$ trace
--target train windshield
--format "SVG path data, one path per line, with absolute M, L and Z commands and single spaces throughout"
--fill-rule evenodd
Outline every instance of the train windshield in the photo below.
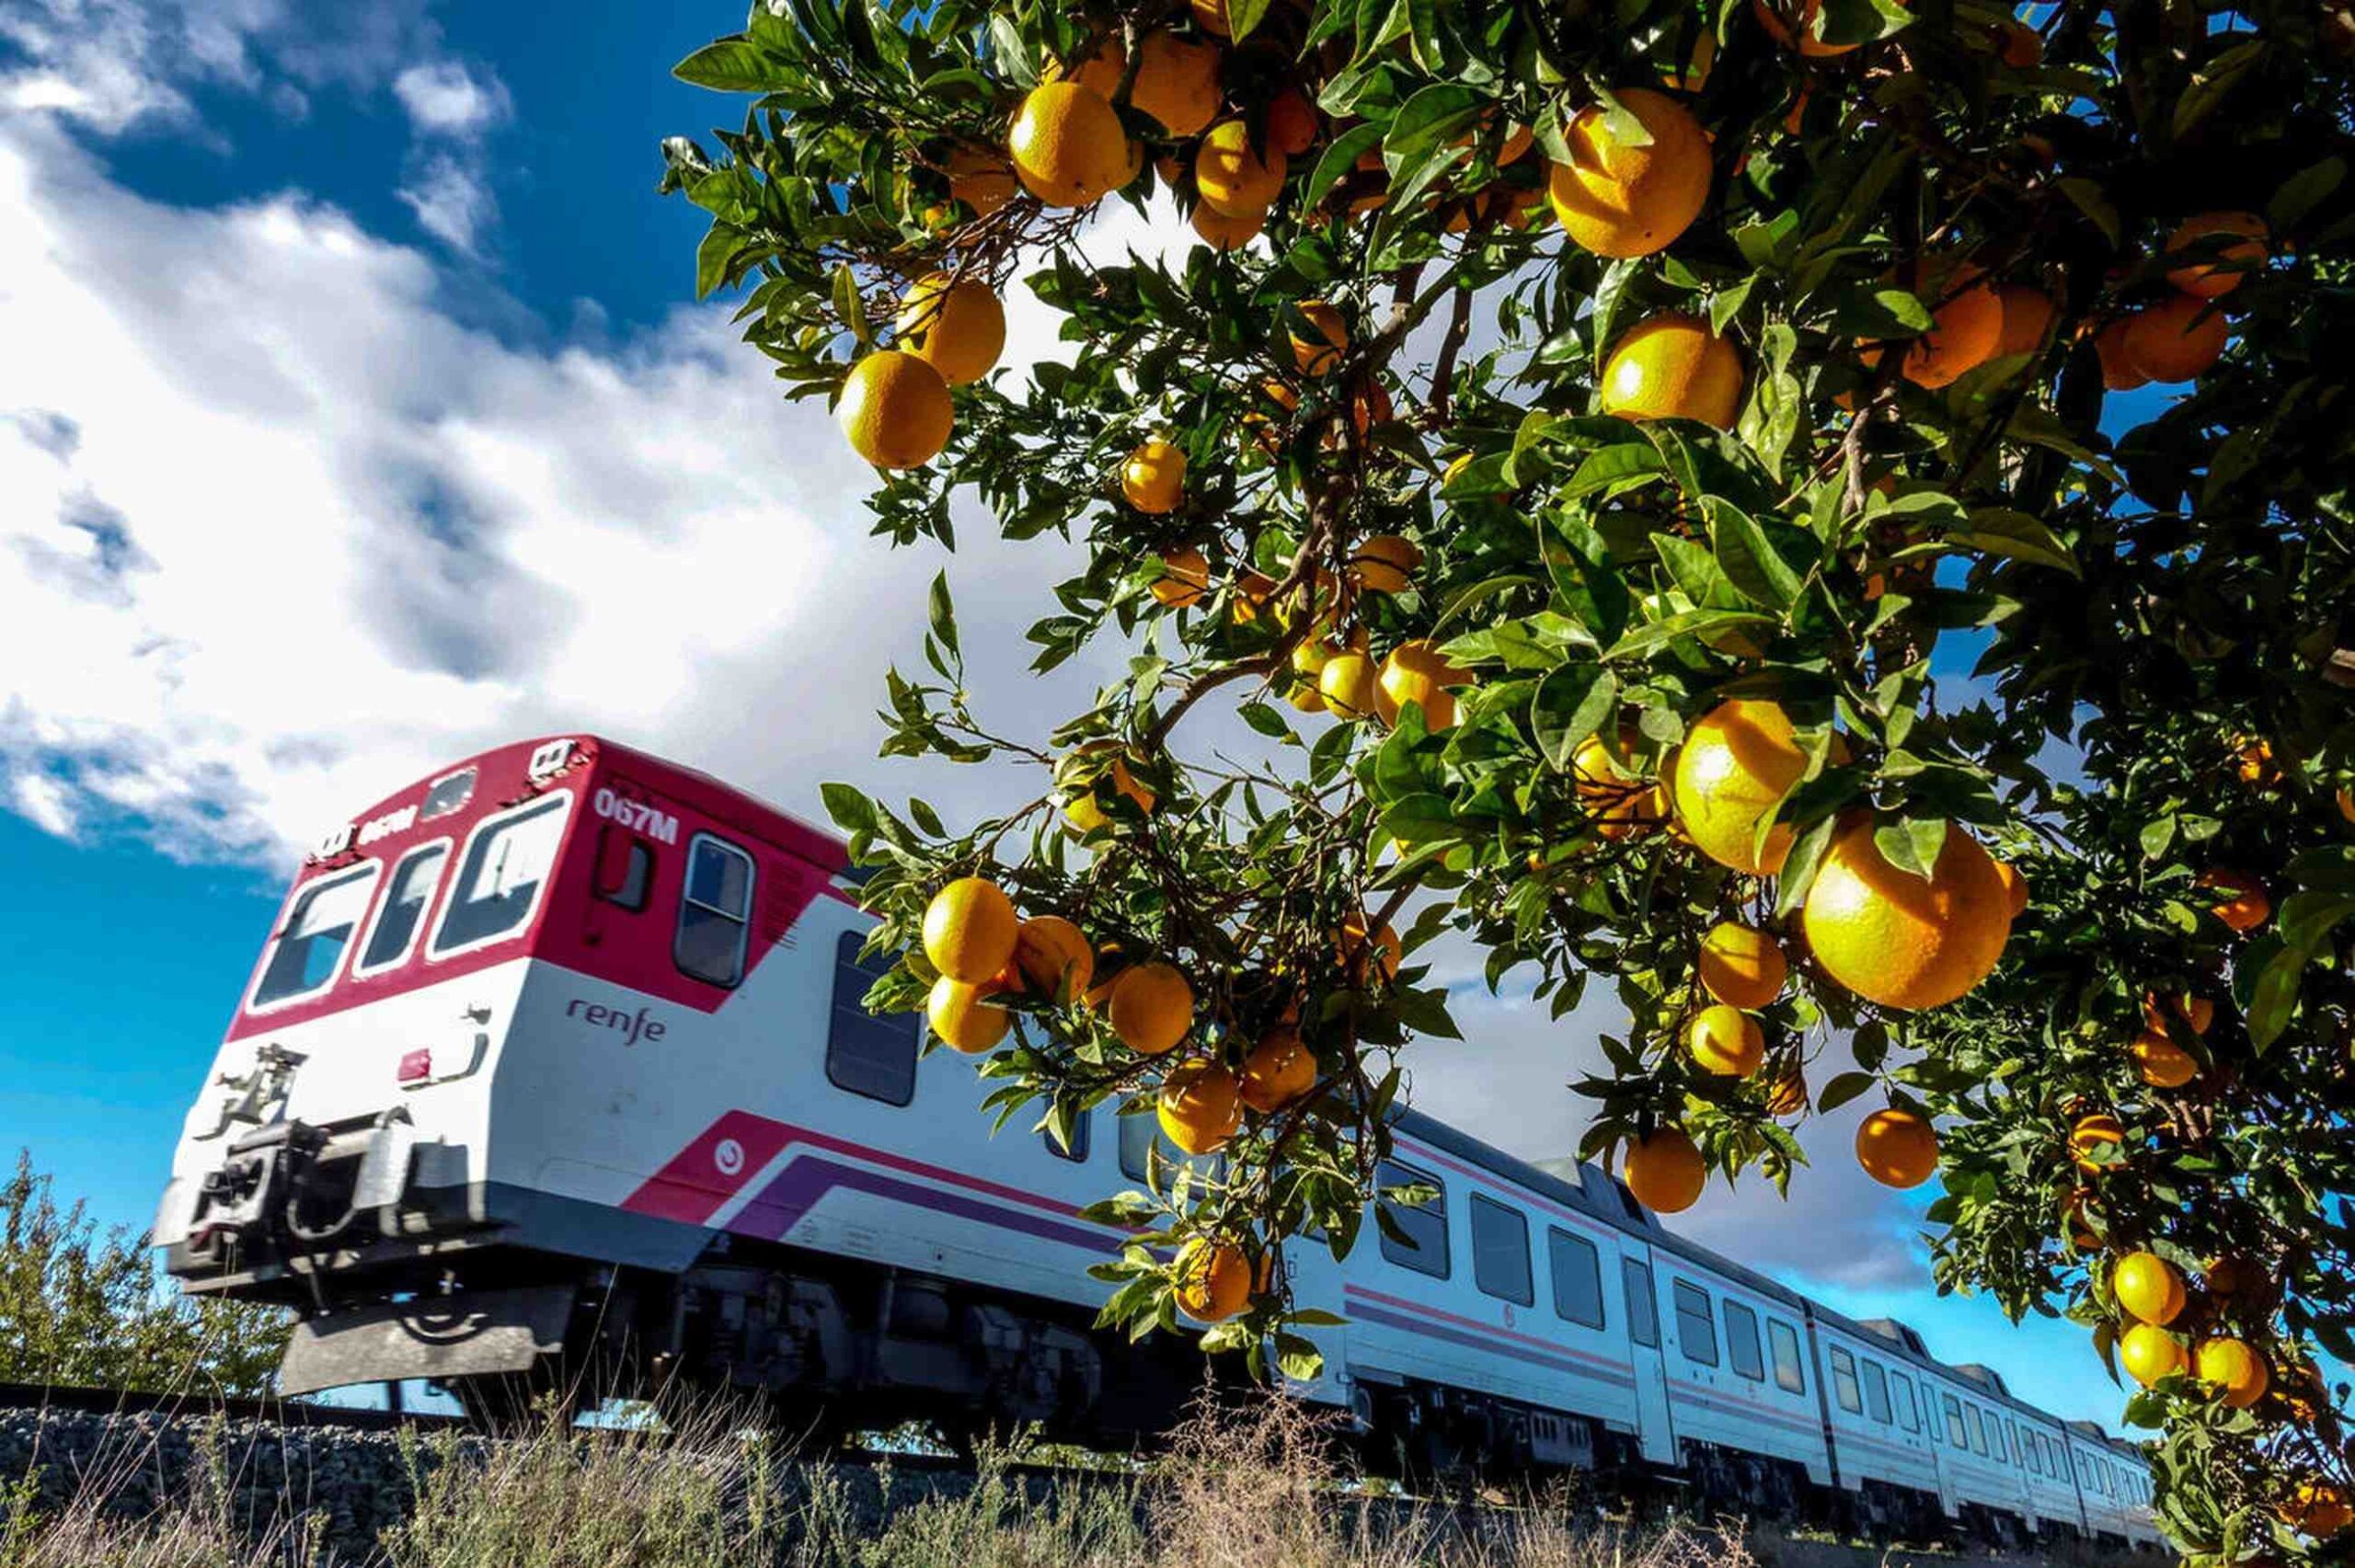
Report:
M 366 912 L 378 874 L 377 864 L 373 862 L 316 880 L 297 894 L 282 928 L 274 939 L 249 1006 L 258 1009 L 300 999 L 324 990 L 335 977 L 354 931 Z
M 431 956 L 444 956 L 492 942 L 520 930 L 529 921 L 555 864 L 572 795 L 560 791 L 477 825 L 469 841 L 432 941 Z

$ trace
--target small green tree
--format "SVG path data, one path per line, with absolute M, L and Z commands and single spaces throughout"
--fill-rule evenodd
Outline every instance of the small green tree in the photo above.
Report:
M 159 1279 L 145 1235 L 120 1226 L 101 1231 L 81 1201 L 61 1210 L 51 1176 L 35 1173 L 29 1153 L 20 1153 L 13 1177 L 0 1185 L 0 1380 L 155 1391 L 187 1388 L 247 1397 L 267 1392 L 288 1335 L 289 1322 L 279 1308 L 220 1298 L 182 1296 Z

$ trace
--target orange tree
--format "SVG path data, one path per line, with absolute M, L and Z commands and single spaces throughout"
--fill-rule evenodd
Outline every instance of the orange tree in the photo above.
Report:
M 2078 1320 L 2145 1390 L 2168 1528 L 2208 1558 L 2349 1553 L 2349 1449 L 2317 1356 L 2350 1357 L 2349 940 L 2355 910 L 2354 520 L 2348 7 L 2074 0 L 2022 17 L 1978 0 L 1202 0 L 1072 6 L 775 0 L 678 74 L 756 100 L 717 154 L 674 140 L 668 184 L 711 214 L 697 283 L 741 292 L 746 338 L 878 467 L 874 532 L 952 545 L 952 497 L 1070 567 L 1028 634 L 1042 670 L 1086 650 L 1120 671 L 1084 711 L 1010 733 L 1025 704 L 970 693 L 946 582 L 932 599 L 925 673 L 890 680 L 885 751 L 1033 772 L 1031 804 L 964 830 L 831 784 L 895 967 L 869 1003 L 927 1010 L 938 1042 L 977 1055 L 998 1110 L 1062 1127 L 1092 1104 L 1156 1117 L 1174 1156 L 1097 1213 L 1137 1225 L 1105 1315 L 1304 1374 L 1319 1314 L 1269 1266 L 1290 1237 L 1345 1253 L 1359 1240 L 1410 1037 L 1453 1032 L 1417 948 L 1452 932 L 1563 1014 L 1604 975 L 1629 1025 L 1605 1040 L 1585 1146 L 1663 1212 L 1751 1165 L 1792 1181 L 1809 1113 L 1869 1094 L 1855 1157 L 1891 1185 L 1939 1178 L 1940 1282 Z M 1066 361 L 998 371 L 1010 288 L 1059 312 Z M 1172 259 L 1091 260 L 1087 228 L 1120 202 L 1163 216 Z M 1847 1070 L 1807 1070 L 1835 1039 Z

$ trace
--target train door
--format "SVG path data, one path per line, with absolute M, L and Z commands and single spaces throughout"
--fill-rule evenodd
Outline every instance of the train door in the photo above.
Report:
M 1643 1457 L 1648 1462 L 1670 1467 L 1679 1463 L 1678 1439 L 1673 1429 L 1660 1328 L 1660 1298 L 1648 1247 L 1626 1246 L 1621 1259 L 1623 1292 L 1634 1376 L 1639 1441 Z

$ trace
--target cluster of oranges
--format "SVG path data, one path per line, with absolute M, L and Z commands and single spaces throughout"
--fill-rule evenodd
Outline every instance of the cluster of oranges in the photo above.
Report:
M 1096 1019 L 1157 1078 L 1155 1110 L 1160 1131 L 1173 1147 L 1191 1156 L 1217 1155 L 1243 1130 L 1247 1114 L 1273 1118 L 1313 1096 L 1322 1075 L 1316 1055 L 1302 1038 L 1296 1001 L 1237 1053 L 1208 1042 L 1192 986 L 1176 964 L 1123 953 L 1116 943 L 1097 948 L 1076 923 L 1058 914 L 1021 917 L 1002 886 L 982 876 L 964 876 L 947 883 L 928 900 L 920 927 L 924 954 L 936 974 L 925 1008 L 931 1031 L 945 1046 L 974 1056 L 995 1049 L 1012 1026 L 1011 1001 L 1050 1009 L 1079 1009 Z M 1176 1270 L 1179 1303 L 1199 1322 L 1214 1322 L 1239 1313 L 1266 1281 L 1236 1242 L 1197 1237 L 1180 1253 Z M 1395 978 L 1401 957 L 1400 941 L 1391 928 L 1351 916 L 1334 935 L 1336 958 L 1354 983 Z
M 2168 1327 L 2184 1316 L 2189 1295 L 2185 1281 L 2174 1265 L 2149 1251 L 2135 1251 L 2120 1257 L 2109 1271 L 2110 1292 L 2126 1321 L 2118 1341 L 2119 1361 L 2144 1387 L 2185 1370 L 2211 1389 L 2225 1404 L 2237 1409 L 2255 1404 L 2271 1386 L 2271 1373 L 2266 1359 L 2246 1341 L 2222 1333 L 2205 1333 L 2188 1347 Z

